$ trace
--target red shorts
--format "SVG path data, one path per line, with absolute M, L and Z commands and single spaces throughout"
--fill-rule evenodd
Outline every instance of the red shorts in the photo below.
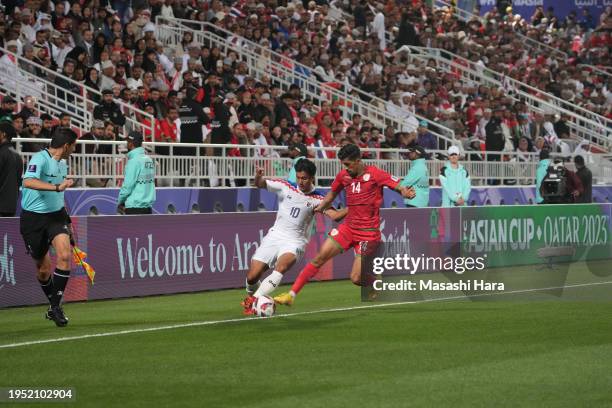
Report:
M 362 250 L 365 251 L 371 249 L 375 249 L 381 240 L 381 234 L 380 230 L 364 230 L 354 229 L 344 224 L 342 224 L 337 228 L 332 229 L 329 233 L 329 237 L 333 240 L 345 251 L 348 251 L 352 247 L 357 255 L 362 255 Z M 367 243 L 371 243 L 368 247 Z

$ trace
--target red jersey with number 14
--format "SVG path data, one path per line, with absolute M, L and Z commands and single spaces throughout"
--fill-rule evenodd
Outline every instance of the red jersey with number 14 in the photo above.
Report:
M 343 169 L 336 177 L 331 187 L 331 190 L 338 193 L 344 189 L 346 193 L 346 197 L 348 213 L 344 222 L 351 228 L 361 230 L 378 230 L 380 227 L 380 210 L 383 200 L 383 187 L 387 187 L 392 189 L 396 189 L 400 183 L 399 179 L 380 169 L 374 166 L 366 166 L 365 171 L 361 176 L 354 178 L 350 176 L 346 169 Z

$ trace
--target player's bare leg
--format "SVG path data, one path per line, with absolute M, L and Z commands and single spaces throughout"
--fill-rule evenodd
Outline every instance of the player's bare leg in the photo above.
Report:
M 290 306 L 293 302 L 296 295 L 308 281 L 318 273 L 320 267 L 324 265 L 329 260 L 341 253 L 343 251 L 336 241 L 330 238 L 328 238 L 324 243 L 317 254 L 304 268 L 300 273 L 293 285 L 290 292 L 281 294 L 273 299 L 278 303 Z
M 362 286 L 361 275 L 362 266 L 361 264 L 362 262 L 361 255 L 356 255 L 354 259 L 350 275 L 351 282 L 356 285 L 358 286 Z
M 252 258 L 250 268 L 247 274 L 246 281 L 246 287 L 247 295 L 245 299 L 241 302 L 241 305 L 244 309 L 244 314 L 252 314 L 252 305 L 254 301 L 254 294 L 258 289 L 260 285 L 260 278 L 263 273 L 269 269 L 269 266 L 263 262 L 253 259 Z
M 371 284 L 368 278 L 364 280 L 362 277 L 362 255 L 357 255 L 354 260 L 351 272 L 350 277 L 352 283 L 358 286 L 370 286 Z M 370 287 L 368 294 L 368 300 L 374 300 L 377 296 L 377 291 Z

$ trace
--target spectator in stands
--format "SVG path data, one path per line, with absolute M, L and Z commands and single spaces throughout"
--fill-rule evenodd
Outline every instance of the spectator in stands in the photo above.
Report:
M 13 54 L 18 54 L 18 49 L 19 43 L 15 40 L 11 40 L 6 42 L 6 48 L 10 53 L 6 53 L 0 57 L 0 71 L 4 77 L 9 78 L 18 78 L 18 64 L 16 59 Z
M 143 116 L 141 122 L 144 127 L 144 142 L 150 142 L 159 138 L 161 132 L 160 125 L 160 121 L 155 118 L 155 110 L 154 103 L 150 100 L 145 101 L 142 108 L 149 116 Z
M 554 123 L 554 131 L 559 138 L 564 139 L 570 138 L 570 128 L 568 125 L 569 117 L 567 114 L 563 113 L 560 116 L 559 120 Z
M 228 105 L 224 99 L 223 99 L 218 95 L 212 99 L 212 110 L 214 113 L 214 117 L 211 123 L 211 143 L 216 144 L 227 144 L 231 138 L 230 121 L 232 114 Z M 217 156 L 221 155 L 222 149 L 218 148 L 214 148 L 214 155 Z
M 532 183 L 533 179 L 529 179 L 526 177 L 528 173 L 528 164 L 533 162 L 533 150 L 531 146 L 528 138 L 523 136 L 519 140 L 518 145 L 516 149 L 516 162 L 520 164 L 517 168 L 518 174 L 516 175 L 520 176 L 520 184 L 524 185 L 528 185 Z
M 75 106 L 77 99 L 76 99 L 81 93 L 80 86 L 74 82 L 71 81 L 75 68 L 75 60 L 68 59 L 63 63 L 62 76 L 57 75 L 54 82 L 57 87 L 57 93 L 58 103 L 61 108 L 70 112 L 75 112 L 76 110 Z
M 291 94 L 287 93 L 282 95 L 280 102 L 276 104 L 274 112 L 275 120 L 274 125 L 280 125 L 282 119 L 286 119 L 288 124 L 292 126 L 294 125 L 294 118 L 292 112 L 291 106 L 293 102 L 293 98 Z
M 409 15 L 406 11 L 402 13 L 401 21 L 399 26 L 399 30 L 396 42 L 396 48 L 398 49 L 405 45 L 414 46 L 420 46 L 420 42 L 414 26 L 409 20 Z
M 87 98 L 93 101 L 94 103 L 99 104 L 101 99 L 97 92 L 94 91 L 99 91 L 99 73 L 97 69 L 91 67 L 86 70 L 84 84 L 88 89 L 86 93 Z M 89 89 L 94 90 L 89 92 Z
M 57 66 L 63 67 L 68 53 L 73 49 L 67 45 L 63 36 L 61 32 L 54 30 L 51 36 L 52 41 L 51 46 L 53 60 L 54 60 Z
M 37 102 L 36 98 L 32 96 L 26 96 L 24 99 L 24 103 L 20 112 L 19 111 L 19 115 L 27 122 L 27 119 L 31 116 L 38 116 L 38 111 L 36 106 Z
M 102 101 L 100 105 L 96 106 L 93 112 L 93 118 L 101 120 L 105 122 L 109 121 L 113 123 L 116 127 L 122 127 L 125 123 L 126 119 L 124 115 L 121 111 L 120 107 L 117 103 L 113 101 L 113 93 L 112 89 L 103 89 L 102 94 Z
M 201 105 L 194 100 L 197 91 L 194 87 L 189 87 L 184 90 L 185 96 L 178 110 L 181 125 L 180 130 L 180 143 L 203 143 L 203 139 L 202 126 L 210 122 L 208 117 L 204 112 Z M 215 126 L 221 126 L 217 115 L 221 116 L 223 114 L 215 109 L 215 120 L 211 124 L 213 131 L 213 138 L 210 143 L 227 143 L 229 136 L 222 142 L 218 141 L 222 139 L 214 139 Z M 186 148 L 178 148 L 174 149 L 176 154 L 186 156 L 195 156 L 197 151 L 193 146 Z M 224 105 L 219 102 L 219 106 Z M 227 120 L 224 125 L 227 126 Z
M 106 60 L 101 63 L 101 69 L 102 73 L 99 88 L 103 91 L 107 90 L 111 90 L 116 83 L 114 79 L 115 75 L 115 66 L 111 60 Z
M 576 203 L 592 203 L 592 174 L 590 170 L 585 166 L 585 161 L 582 155 L 576 155 L 574 158 L 574 162 L 576 169 L 576 175 L 579 179 L 582 185 L 583 189 L 581 193 L 576 199 Z
M 160 129 L 159 137 L 156 137 L 156 141 L 169 143 L 173 143 L 177 142 L 177 130 L 178 132 L 177 124 L 177 120 L 179 116 L 178 109 L 174 106 L 169 106 L 166 115 L 164 119 L 160 121 L 159 127 Z M 158 154 L 165 155 L 169 155 L 169 147 L 165 146 L 159 146 L 154 150 Z
M 11 123 L 4 121 L 0 123 L 0 197 L 3 197 L 0 201 L 0 217 L 11 217 L 15 215 L 17 206 L 17 202 L 23 169 L 23 162 L 19 154 L 13 148 L 11 142 L 16 133 Z
M 151 104 L 154 110 L 153 116 L 157 119 L 163 119 L 166 115 L 166 105 L 162 102 L 160 90 L 156 88 L 151 88 L 149 92 L 149 96 L 148 100 Z
M 41 138 L 42 125 L 42 121 L 38 116 L 32 116 L 27 119 L 26 124 L 26 128 L 20 133 L 20 137 L 25 138 Z M 39 143 L 29 142 L 22 145 L 22 151 L 27 152 L 37 152 L 43 149 L 47 146 L 47 143 Z
M 505 145 L 505 136 L 502 128 L 503 108 L 497 107 L 494 112 L 494 116 L 490 119 L 485 127 L 486 135 L 485 145 L 488 152 L 503 152 Z M 501 154 L 489 154 L 487 158 L 488 160 L 497 162 L 501 161 Z M 496 185 L 500 184 L 500 179 L 493 179 L 489 181 L 489 185 Z
M 105 134 L 105 122 L 99 119 L 94 119 L 92 122 L 92 126 L 90 132 L 85 133 L 80 139 L 83 140 L 88 140 L 97 141 L 106 139 Z M 94 153 L 97 154 L 104 154 L 108 153 L 108 147 L 106 146 L 94 144 L 88 144 L 84 145 L 83 144 L 85 153 L 90 154 Z M 79 153 L 81 151 L 76 151 Z
M 52 116 L 48 114 L 42 114 L 40 117 L 43 123 L 41 134 L 42 139 L 43 138 L 51 138 L 53 130 L 54 130 L 54 121 Z
M 420 208 L 429 206 L 429 173 L 426 161 L 426 151 L 422 146 L 418 145 L 410 146 L 408 157 L 411 162 L 411 166 L 409 171 L 400 184 L 403 187 L 408 187 L 413 188 L 416 194 L 414 198 L 410 199 L 404 199 L 405 206 L 409 208 L 414 207 Z
M 530 145 L 532 145 L 531 132 L 531 127 L 529 122 L 529 118 L 527 114 L 520 114 L 517 116 L 518 122 L 517 131 L 517 135 L 519 139 L 524 137 L 528 139 Z
M 428 129 L 428 123 L 423 120 L 419 122 L 417 141 L 415 142 L 424 149 L 435 150 L 438 148 L 438 142 L 437 137 L 430 133 Z
M 98 119 L 94 119 L 92 125 L 91 131 L 87 133 L 80 138 L 82 140 L 88 140 L 97 141 L 108 140 L 105 134 L 105 125 L 103 121 Z M 84 149 L 85 153 L 90 155 L 94 154 L 96 155 L 112 153 L 112 146 L 107 145 L 89 144 L 85 144 L 78 147 L 77 153 L 83 153 L 80 149 Z M 97 174 L 101 174 L 101 167 L 104 168 L 104 160 L 94 156 L 88 156 L 86 163 L 87 173 L 94 175 Z M 88 187 L 105 187 L 108 182 L 108 179 L 86 178 L 85 182 Z
M 289 156 L 292 160 L 291 167 L 287 177 L 287 180 L 293 183 L 296 183 L 296 175 L 295 166 L 301 159 L 308 158 L 308 154 L 307 147 L 302 143 L 295 143 L 288 147 Z
M 471 190 L 471 180 L 467 171 L 459 162 L 459 148 L 456 146 L 451 146 L 448 150 L 448 156 L 449 160 L 442 168 L 439 178 L 442 188 L 442 207 L 463 206 L 467 204 Z
M 94 62 L 94 52 L 93 33 L 88 22 L 82 31 L 77 35 L 77 39 L 76 43 L 77 47 L 81 47 L 86 53 L 86 58 L 84 62 L 85 66 L 91 66 Z
M 6 121 L 11 122 L 12 119 L 12 124 L 17 134 L 22 134 L 20 133 L 24 130 L 25 124 L 25 122 L 22 117 L 16 114 L 12 114 L 12 118 L 6 118 Z
M 0 118 L 8 117 L 12 116 L 16 108 L 17 104 L 16 100 L 12 97 L 7 95 L 2 100 L 0 110 Z

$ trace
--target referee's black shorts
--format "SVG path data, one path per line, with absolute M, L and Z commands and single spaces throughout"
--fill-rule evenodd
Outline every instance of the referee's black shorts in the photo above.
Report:
M 70 235 L 70 218 L 63 207 L 61 210 L 49 213 L 39 213 L 23 210 L 21 214 L 20 223 L 20 231 L 26 246 L 27 251 L 34 259 L 39 260 L 44 258 L 48 251 L 52 241 L 56 236 L 63 233 Z

